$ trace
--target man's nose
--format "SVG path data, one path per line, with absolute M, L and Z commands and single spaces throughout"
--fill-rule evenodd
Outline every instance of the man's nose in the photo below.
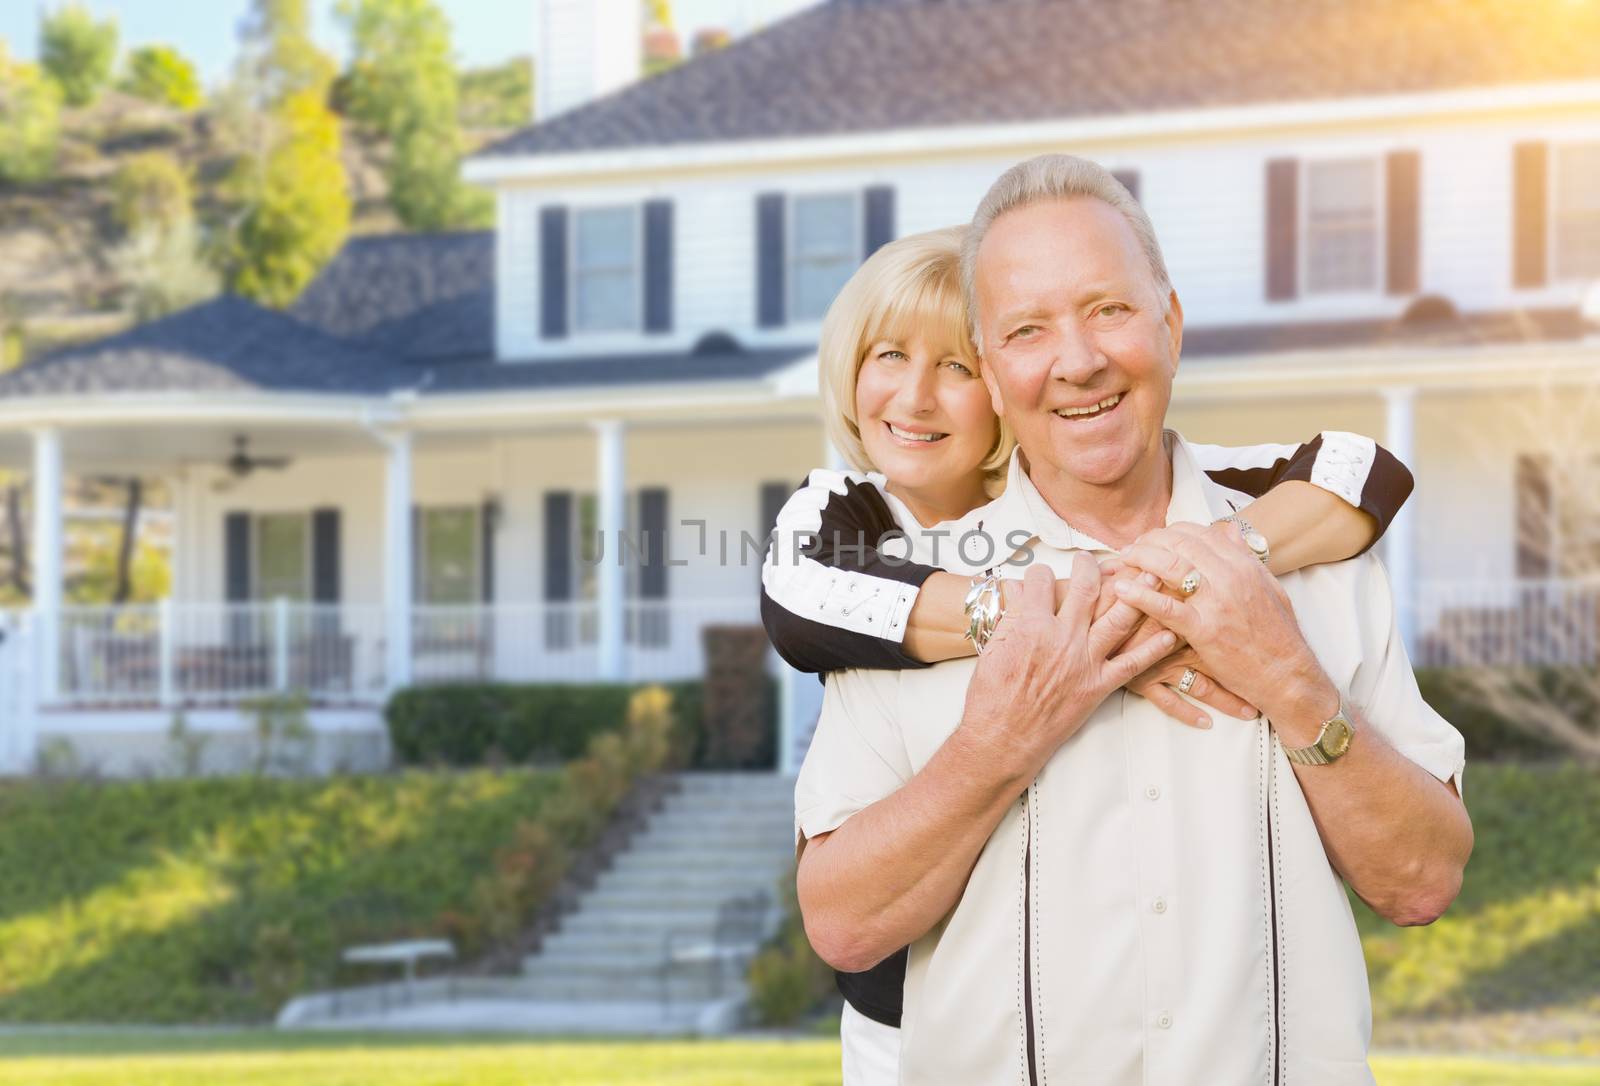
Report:
M 1083 328 L 1073 325 L 1064 330 L 1058 342 L 1058 349 L 1052 363 L 1050 375 L 1052 379 L 1075 385 L 1089 385 L 1108 366 L 1109 362 L 1094 336 Z

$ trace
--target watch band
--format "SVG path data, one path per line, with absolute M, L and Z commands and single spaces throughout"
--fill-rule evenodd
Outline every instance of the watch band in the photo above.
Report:
M 1222 521 L 1232 522 L 1238 529 L 1247 547 L 1264 566 L 1270 562 L 1270 546 L 1265 536 L 1244 518 L 1236 513 L 1219 518 Z
M 1327 765 L 1337 760 L 1346 753 L 1355 729 L 1341 698 L 1337 712 L 1322 724 L 1316 740 L 1307 746 L 1295 748 L 1283 747 L 1286 758 L 1293 764 L 1308 765 Z

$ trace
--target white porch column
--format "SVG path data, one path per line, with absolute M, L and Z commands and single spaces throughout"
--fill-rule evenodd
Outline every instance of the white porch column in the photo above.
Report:
M 63 464 L 61 437 L 58 429 L 47 427 L 33 431 L 33 527 L 32 538 L 33 566 L 32 589 L 35 633 L 38 643 L 37 699 L 41 703 L 53 702 L 59 696 L 60 616 L 62 602 L 63 540 L 62 500 Z
M 410 684 L 412 664 L 413 575 L 412 506 L 412 436 L 406 432 L 393 432 L 382 435 L 387 450 L 385 484 L 384 585 L 384 623 L 387 652 L 385 662 L 388 688 L 393 690 Z
M 625 511 L 626 466 L 625 461 L 625 429 L 621 419 L 605 419 L 592 422 L 597 438 L 597 526 L 600 534 L 603 559 L 597 572 L 598 598 L 598 659 L 599 679 L 619 682 L 626 677 L 624 572 L 619 562 Z
M 1414 496 L 1397 515 L 1386 533 L 1385 557 L 1391 581 L 1400 632 L 1408 653 L 1414 653 L 1417 591 L 1415 580 L 1416 564 L 1416 548 L 1414 530 L 1414 511 L 1416 500 Z M 1386 445 L 1391 453 L 1415 472 L 1418 468 L 1415 450 L 1415 408 L 1416 390 L 1414 386 L 1400 386 L 1383 389 L 1386 412 Z

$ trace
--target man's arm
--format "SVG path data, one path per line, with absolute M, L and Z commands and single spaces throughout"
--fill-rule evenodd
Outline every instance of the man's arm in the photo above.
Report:
M 1386 593 L 1370 593 L 1356 605 L 1384 613 L 1363 615 L 1364 622 L 1385 624 L 1388 636 L 1364 638 L 1362 673 L 1365 689 L 1350 691 L 1356 731 L 1348 751 L 1332 765 L 1293 766 L 1331 861 L 1356 892 L 1380 914 L 1397 924 L 1426 924 L 1440 916 L 1457 894 L 1473 841 L 1471 822 L 1454 786 L 1397 749 L 1385 735 L 1416 737 L 1423 748 L 1430 727 L 1444 737 L 1458 738 L 1421 699 L 1398 638 Z M 1118 595 L 1177 631 L 1193 646 L 1210 672 L 1262 708 L 1286 748 L 1314 743 L 1322 723 L 1337 712 L 1341 695 L 1304 640 L 1286 593 L 1243 546 L 1220 540 L 1192 526 L 1176 525 L 1151 533 L 1128 551 L 1126 562 L 1175 584 L 1192 569 L 1201 572 L 1201 587 L 1184 603 L 1133 582 L 1118 582 Z M 1445 776 L 1459 767 L 1440 764 Z
M 1018 603 L 996 633 L 974 672 L 960 725 L 928 763 L 899 790 L 855 812 L 830 832 L 815 832 L 800 853 L 797 890 L 806 930 L 819 956 L 839 970 L 858 973 L 923 935 L 955 906 L 981 850 L 1007 810 L 1058 747 L 1070 738 L 1109 693 L 1169 652 L 1175 640 L 1169 633 L 1135 649 L 1112 656 L 1140 616 L 1131 606 L 1117 605 L 1098 620 L 1092 618 L 1101 583 L 1097 565 L 1085 554 L 1076 558 L 1066 600 L 1056 612 L 1054 578 L 1042 564 L 1028 568 Z

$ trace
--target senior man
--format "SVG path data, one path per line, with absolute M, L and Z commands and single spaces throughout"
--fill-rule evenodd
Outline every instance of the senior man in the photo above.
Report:
M 1182 343 L 1182 314 L 1147 216 L 1103 168 L 1071 156 L 1045 156 L 1015 166 L 990 189 L 974 219 L 963 268 L 989 392 L 1019 438 L 1004 495 L 962 522 L 999 540 L 1033 537 L 1021 601 L 1001 618 L 983 656 L 913 671 L 845 671 L 829 678 L 821 720 L 796 787 L 800 901 L 812 945 L 836 969 L 860 971 L 909 943 L 900 1077 L 902 1083 L 1369 1083 L 1370 1007 L 1363 958 L 1343 883 L 1396 924 L 1430 923 L 1455 898 L 1473 837 L 1459 793 L 1463 740 L 1422 701 L 1399 636 L 1383 568 L 1370 556 L 1273 579 L 1232 526 L 1204 529 L 1247 499 L 1211 483 L 1164 421 Z M 1138 609 L 1184 637 L 1210 675 L 1262 710 L 1253 723 L 1216 715 L 1212 729 L 1182 728 L 1122 685 L 1162 644 L 1123 645 Z M 1120 576 L 1107 611 L 1096 561 L 1119 556 L 1127 565 L 1164 580 L 1175 595 Z M 1070 574 L 1072 587 L 1058 612 L 1051 577 Z

